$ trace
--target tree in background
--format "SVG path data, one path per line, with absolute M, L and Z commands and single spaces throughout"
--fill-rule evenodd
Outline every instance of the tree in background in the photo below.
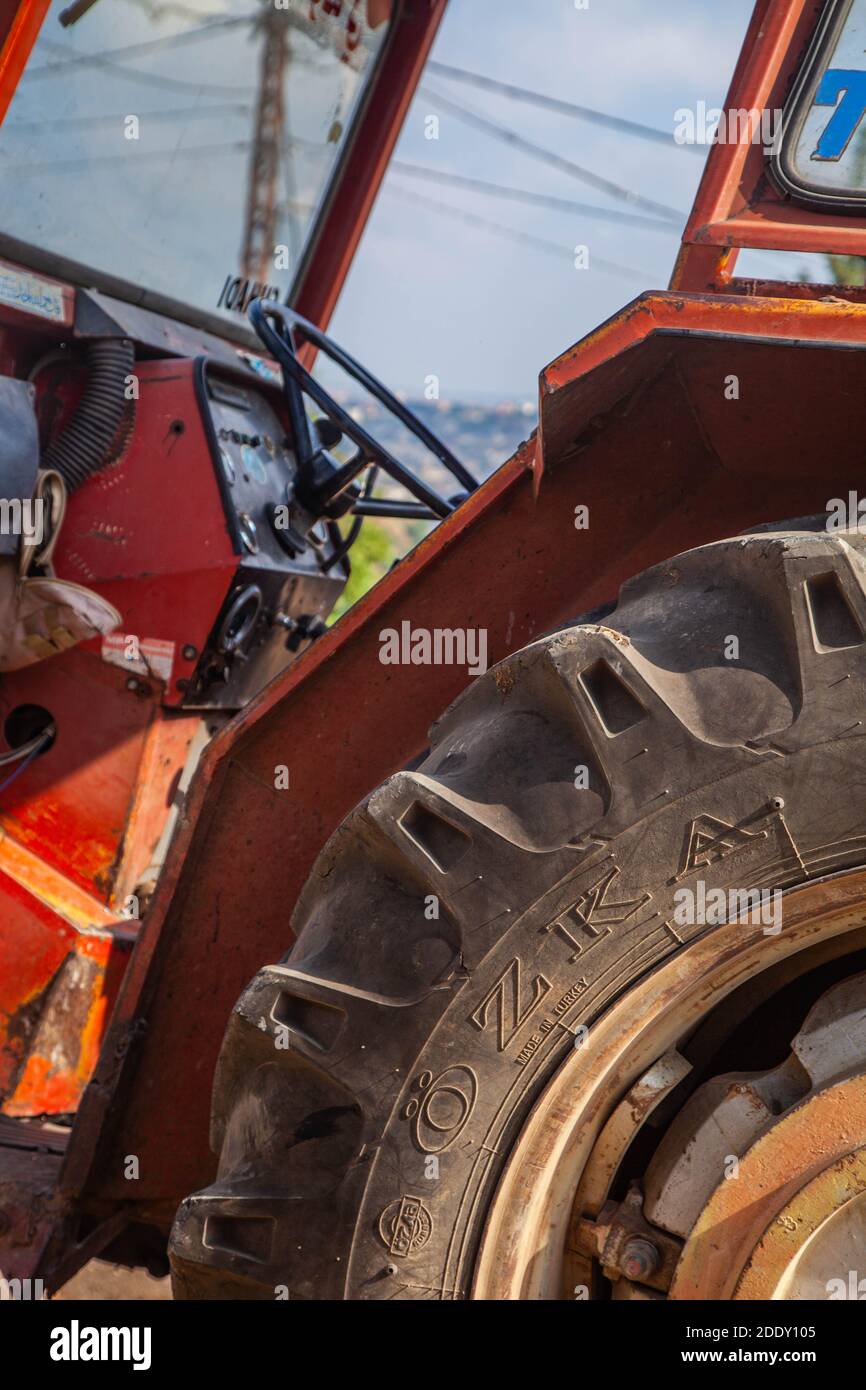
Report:
M 397 552 L 389 535 L 381 525 L 368 518 L 350 552 L 351 576 L 329 620 L 332 624 L 386 573 L 397 556 Z
M 840 285 L 844 285 L 861 287 L 866 285 L 866 258 L 857 256 L 835 255 L 827 255 L 826 260 L 833 282 Z

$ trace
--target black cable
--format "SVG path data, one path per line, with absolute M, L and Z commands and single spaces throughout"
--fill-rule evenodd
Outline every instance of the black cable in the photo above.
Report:
M 193 92 L 197 94 L 246 96 L 253 97 L 256 90 L 254 86 L 240 86 L 229 84 L 206 83 L 189 79 L 173 78 L 159 74 L 146 73 L 100 57 L 96 65 L 103 70 L 128 82 L 136 82 L 142 85 L 175 91 Z M 41 39 L 41 45 L 50 50 L 66 53 L 66 48 Z M 50 64 L 33 71 L 58 72 L 62 71 L 63 64 Z M 28 78 L 31 72 L 30 67 L 24 71 L 22 81 Z
M 7 119 L 4 125 L 4 135 L 38 129 L 88 127 L 103 125 L 116 126 L 124 121 L 128 113 L 115 113 L 49 118 L 38 120 L 17 120 Z M 251 103 L 227 102 L 212 105 L 158 110 L 138 113 L 140 120 L 151 122 L 196 119 L 233 114 L 250 116 L 254 109 Z
M 52 741 L 56 734 L 56 726 L 52 723 L 40 734 L 19 749 L 13 750 L 16 760 L 20 759 L 18 766 L 0 784 L 0 793 L 4 792 L 26 769 L 48 743 Z M 7 764 L 11 759 L 8 755 L 4 755 L 0 763 Z
M 54 51 L 62 50 L 66 56 L 62 61 L 44 64 L 28 70 L 26 74 L 32 79 L 52 75 L 75 67 L 100 65 L 106 61 L 112 62 L 121 57 L 126 59 L 144 56 L 152 52 L 179 47 L 229 29 L 255 22 L 257 15 L 238 17 L 228 17 L 176 35 L 166 36 L 92 54 L 86 53 L 70 53 L 68 46 L 55 44 L 50 45 Z
M 677 146 L 672 132 L 665 132 L 657 128 L 543 94 L 534 90 L 508 83 L 430 59 L 427 65 L 427 70 L 466 84 L 562 114 L 591 122 L 631 135 L 675 148 L 688 148 L 703 157 L 703 151 L 697 146 Z
M 135 401 L 127 399 L 126 385 L 135 365 L 134 344 L 124 339 L 99 339 L 89 343 L 86 350 L 88 372 L 84 390 L 70 421 L 44 452 L 42 463 L 43 469 L 54 469 L 62 475 L 69 491 L 73 491 L 89 477 L 115 460 L 122 453 L 133 427 L 135 418 Z
M 199 159 L 203 157 L 222 157 L 246 152 L 253 147 L 253 140 L 239 140 L 225 144 L 214 144 L 180 147 L 170 150 L 137 150 L 133 156 L 129 153 L 106 155 L 92 155 L 46 161 L 7 165 L 10 170 L 14 169 L 17 177 L 49 170 L 67 171 L 74 168 L 122 163 L 128 167 L 133 159 L 136 163 L 144 162 L 167 161 L 172 163 L 186 159 Z M 318 143 L 292 139 L 291 144 L 301 151 L 314 149 L 318 152 L 321 148 Z M 304 211 L 310 210 L 311 205 L 301 203 L 300 208 Z
M 5 766 L 18 762 L 22 759 L 32 757 L 48 742 L 54 739 L 56 732 L 56 726 L 53 721 L 26 742 L 4 753 L 0 753 L 0 766 Z
M 385 186 L 385 192 L 395 193 L 408 201 L 415 202 L 430 209 L 509 240 L 519 242 L 557 255 L 573 257 L 573 252 L 563 245 L 533 235 L 508 228 L 472 213 L 449 205 L 403 188 L 389 181 Z M 591 266 L 606 273 L 621 275 L 638 280 L 644 288 L 650 285 L 655 277 L 648 272 L 592 255 Z
M 543 146 L 538 145 L 506 127 L 474 112 L 449 98 L 422 87 L 431 101 L 454 114 L 462 121 L 521 151 L 587 183 L 614 198 L 642 208 L 679 226 L 685 219 L 685 215 L 678 210 L 657 202 L 597 174 Z
M 609 209 L 572 200 L 498 184 L 463 175 L 456 174 L 398 160 L 392 160 L 388 170 L 434 182 L 442 183 L 489 195 L 610 221 L 618 224 L 659 231 L 671 236 L 673 226 L 670 222 L 613 209 Z

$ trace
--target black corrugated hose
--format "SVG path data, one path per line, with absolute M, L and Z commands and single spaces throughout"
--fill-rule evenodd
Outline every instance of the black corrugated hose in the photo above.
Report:
M 119 457 L 127 443 L 135 419 L 135 399 L 127 399 L 127 383 L 134 370 L 135 359 L 133 343 L 123 339 L 101 339 L 88 344 L 86 353 L 88 376 L 84 391 L 70 422 L 48 447 L 42 459 L 42 467 L 56 469 L 62 476 L 70 492 L 82 484 L 87 478 Z

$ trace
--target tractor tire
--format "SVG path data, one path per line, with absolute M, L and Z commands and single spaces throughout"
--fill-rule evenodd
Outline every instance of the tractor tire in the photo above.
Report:
M 416 768 L 393 775 L 348 816 L 321 852 L 293 916 L 297 942 L 280 965 L 263 968 L 237 1003 L 227 1029 L 215 1080 L 211 1140 L 220 1162 L 215 1184 L 181 1204 L 170 1242 L 176 1298 L 455 1299 L 471 1297 L 478 1246 L 494 1190 L 529 1112 L 583 1036 L 630 988 L 719 925 L 681 919 L 676 891 L 702 882 L 705 890 L 783 890 L 866 862 L 866 778 L 851 771 L 863 766 L 866 689 L 866 542 L 857 532 L 830 532 L 818 517 L 706 545 L 658 565 L 624 584 L 617 605 L 599 621 L 579 622 L 535 641 L 474 680 L 431 730 L 429 753 Z

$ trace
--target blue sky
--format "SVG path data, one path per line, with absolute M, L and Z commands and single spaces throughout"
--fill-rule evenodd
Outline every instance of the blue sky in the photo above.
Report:
M 421 395 L 426 376 L 437 375 L 443 398 L 533 398 L 540 368 L 645 288 L 666 287 L 678 247 L 680 230 L 637 230 L 545 208 L 537 208 L 389 173 L 331 327 L 336 337 L 388 382 L 411 395 Z M 444 62 L 672 132 L 675 110 L 701 101 L 721 107 L 753 6 L 748 0 L 589 0 L 589 10 L 576 10 L 572 0 L 451 0 L 432 57 Z M 643 195 L 688 213 L 704 162 L 689 149 L 648 142 L 432 76 L 425 85 Z M 425 118 L 439 109 L 433 97 L 422 91 L 413 104 L 396 156 L 403 161 L 609 207 L 623 206 L 572 178 L 470 128 L 440 108 L 439 140 L 425 139 Z M 492 231 L 459 223 L 405 198 L 397 189 L 408 189 L 518 231 L 562 245 L 562 256 L 504 240 Z M 636 277 L 607 273 L 593 266 L 593 255 L 636 269 Z M 569 251 L 578 243 L 590 247 L 590 269 L 577 271 Z M 768 255 L 763 264 L 785 272 L 785 257 Z M 739 264 L 748 271 L 761 263 L 754 257 Z

